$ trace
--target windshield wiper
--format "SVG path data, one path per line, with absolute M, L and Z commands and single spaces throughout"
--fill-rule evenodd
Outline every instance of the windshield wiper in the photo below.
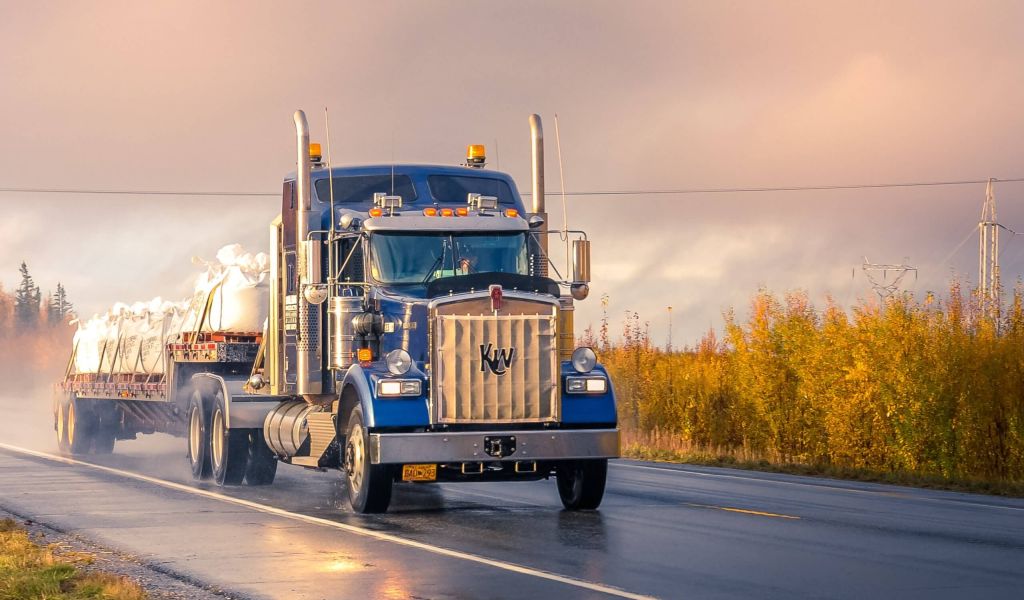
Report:
M 433 277 L 439 266 L 441 266 L 444 256 L 443 252 L 442 255 L 437 258 L 431 266 L 422 280 L 420 285 L 426 285 Z

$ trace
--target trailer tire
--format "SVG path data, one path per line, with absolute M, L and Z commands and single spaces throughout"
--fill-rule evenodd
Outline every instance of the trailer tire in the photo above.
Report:
M 67 436 L 67 414 L 71 399 L 71 395 L 63 395 L 57 400 L 57 404 L 55 412 L 55 426 L 58 448 L 62 454 L 70 453 L 70 449 Z
M 607 476 L 607 459 L 590 459 L 564 462 L 556 466 L 556 479 L 559 496 L 566 510 L 590 510 L 597 509 L 603 498 Z
M 373 465 L 370 460 L 368 438 L 368 434 L 364 426 L 361 407 L 357 405 L 353 410 L 349 419 L 343 463 L 346 473 L 346 486 L 352 508 L 358 513 L 381 513 L 386 511 L 390 502 L 392 491 L 392 478 L 388 465 Z
M 211 475 L 211 469 L 209 453 L 209 414 L 199 391 L 194 391 L 190 399 L 187 412 L 188 433 L 187 456 L 189 461 L 193 479 L 199 481 L 209 479 Z
M 73 455 L 85 455 L 91 450 L 93 440 L 98 424 L 98 420 L 89 401 L 81 399 L 76 396 L 72 396 L 68 404 L 66 414 L 66 434 L 68 451 Z
M 267 445 L 263 437 L 262 429 L 249 429 L 248 463 L 245 472 L 245 483 L 251 486 L 271 485 L 275 478 L 279 461 Z
M 115 445 L 117 436 L 120 429 L 120 410 L 113 401 L 106 400 L 102 401 L 94 400 L 93 407 L 96 418 L 96 424 L 92 442 L 92 452 L 96 454 L 112 454 Z
M 245 477 L 249 455 L 249 431 L 245 429 L 232 429 L 228 427 L 226 406 L 223 394 L 218 392 L 214 398 L 210 419 L 210 447 L 209 454 L 213 479 L 219 486 L 240 485 Z

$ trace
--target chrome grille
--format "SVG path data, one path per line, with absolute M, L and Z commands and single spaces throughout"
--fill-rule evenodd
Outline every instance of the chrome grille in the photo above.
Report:
M 435 423 L 516 423 L 558 421 L 559 417 L 557 326 L 555 313 L 548 307 L 547 314 L 487 315 L 438 314 L 435 318 L 434 331 L 435 356 L 432 376 Z

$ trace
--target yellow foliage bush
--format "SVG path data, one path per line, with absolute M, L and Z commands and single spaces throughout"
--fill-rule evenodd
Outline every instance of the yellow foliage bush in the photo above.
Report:
M 598 353 L 613 377 L 623 431 L 639 439 L 674 440 L 668 445 L 717 449 L 739 456 L 760 456 L 776 462 L 822 465 L 953 479 L 1024 482 L 1024 298 L 1020 289 L 1013 291 L 1011 307 L 1004 314 L 992 316 L 972 298 L 966 300 L 955 283 L 945 303 L 929 295 L 921 302 L 906 294 L 879 304 L 862 302 L 847 312 L 830 300 L 818 311 L 802 292 L 779 298 L 763 289 L 753 298 L 749 316 L 743 323 L 727 313 L 724 339 L 719 341 L 712 330 L 692 349 L 669 353 L 653 347 L 636 314 L 628 314 L 622 343 L 611 345 L 603 334 Z

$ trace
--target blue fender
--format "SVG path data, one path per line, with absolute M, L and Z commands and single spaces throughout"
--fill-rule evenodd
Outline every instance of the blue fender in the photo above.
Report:
M 342 382 L 342 391 L 347 387 L 353 388 L 358 395 L 366 427 L 370 429 L 381 427 L 425 427 L 429 425 L 429 420 L 426 378 L 417 368 L 412 370 L 402 378 L 418 378 L 424 381 L 423 393 L 420 397 L 380 398 L 376 396 L 377 380 L 390 376 L 382 366 L 376 363 L 367 368 L 355 363 L 348 370 Z M 341 419 L 347 419 L 347 415 L 339 415 L 339 428 L 348 425 L 341 423 Z

